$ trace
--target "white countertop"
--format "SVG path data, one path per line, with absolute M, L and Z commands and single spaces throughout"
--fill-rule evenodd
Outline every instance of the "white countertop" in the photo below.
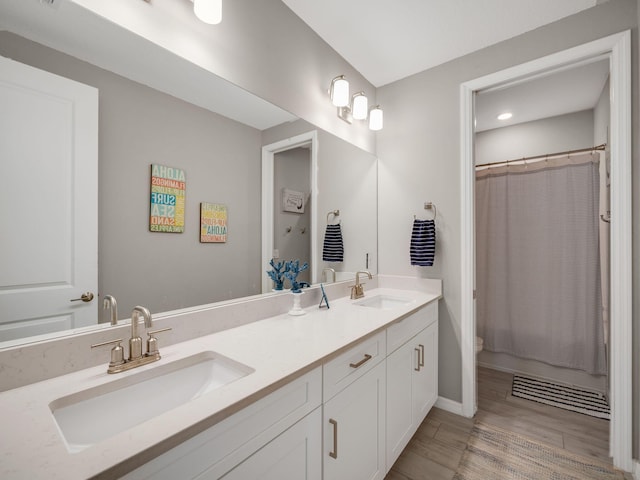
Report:
M 384 294 L 413 299 L 411 303 L 387 310 L 359 306 L 347 298 L 331 300 L 331 309 L 306 308 L 303 316 L 280 315 L 166 347 L 160 346 L 161 361 L 115 375 L 106 374 L 109 351 L 105 351 L 105 364 L 0 393 L 0 422 L 3 432 L 0 439 L 0 479 L 83 479 L 95 476 L 112 478 L 119 472 L 129 471 L 218 422 L 313 368 L 364 338 L 368 337 L 430 302 L 440 298 L 441 294 L 384 288 L 379 288 L 364 292 L 367 297 Z M 77 453 L 69 453 L 55 423 L 49 405 L 54 400 L 195 354 L 202 351 L 213 351 L 256 369 L 253 373 L 234 381 L 188 403 L 156 417 Z M 144 397 L 130 400 L 144 403 Z M 114 406 L 126 410 L 127 404 Z

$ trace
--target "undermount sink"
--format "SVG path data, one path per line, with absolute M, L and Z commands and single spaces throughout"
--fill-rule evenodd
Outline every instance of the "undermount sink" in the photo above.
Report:
M 380 294 L 365 299 L 356 303 L 357 305 L 362 306 L 381 309 L 392 309 L 400 306 L 407 305 L 413 301 L 410 299 L 388 295 Z
M 115 380 L 106 384 L 91 388 L 53 401 L 49 406 L 69 452 L 76 453 L 112 436 L 131 428 L 249 374 L 255 371 L 254 369 L 211 351 L 207 351 Z

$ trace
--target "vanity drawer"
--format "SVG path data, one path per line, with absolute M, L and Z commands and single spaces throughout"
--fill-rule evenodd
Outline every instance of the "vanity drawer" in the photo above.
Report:
M 438 320 L 438 305 L 437 301 L 433 301 L 404 319 L 390 326 L 387 330 L 387 349 L 389 354 L 394 351 L 419 332 L 433 323 Z
M 323 365 L 323 398 L 325 402 L 375 366 L 386 357 L 386 336 L 384 331 L 383 331 L 363 341 Z

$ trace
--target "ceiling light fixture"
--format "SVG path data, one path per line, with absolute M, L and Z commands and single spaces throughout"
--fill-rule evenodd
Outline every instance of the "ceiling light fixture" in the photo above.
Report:
M 513 115 L 509 112 L 505 112 L 497 116 L 497 119 L 502 121 L 510 119 Z
M 194 13 L 198 19 L 205 23 L 214 25 L 220 23 L 222 18 L 222 0 L 192 0 L 194 4 Z
M 382 129 L 382 108 L 378 105 L 369 112 L 368 106 L 368 99 L 363 91 L 357 92 L 353 96 L 349 97 L 349 83 L 343 74 L 332 79 L 328 93 L 332 101 L 333 105 L 337 107 L 337 114 L 339 118 L 352 125 L 353 120 L 366 120 L 369 116 L 369 128 L 373 130 L 378 130 Z

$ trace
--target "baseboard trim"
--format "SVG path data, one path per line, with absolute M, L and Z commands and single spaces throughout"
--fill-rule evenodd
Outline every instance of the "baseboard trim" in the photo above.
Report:
M 640 462 L 636 461 L 633 461 L 634 469 L 634 470 L 635 471 L 631 472 L 634 479 L 635 480 L 640 480 Z
M 458 402 L 439 396 L 435 404 L 436 407 L 451 413 L 458 415 L 463 416 L 463 412 L 462 403 Z

